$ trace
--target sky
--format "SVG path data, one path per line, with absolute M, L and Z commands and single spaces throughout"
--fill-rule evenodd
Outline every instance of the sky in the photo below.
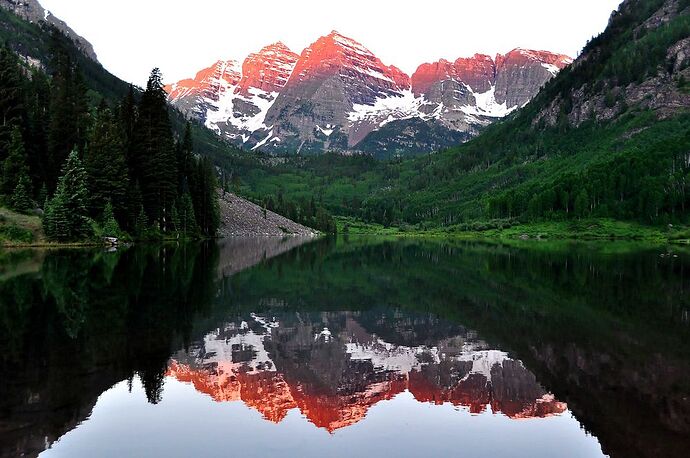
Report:
M 519 47 L 553 51 L 576 57 L 589 39 L 603 31 L 613 10 L 617 8 L 622 0 L 460 0 L 343 0 L 319 1 L 307 0 L 40 0 L 41 4 L 93 44 L 100 61 L 107 69 L 124 80 L 143 86 L 151 69 L 156 66 L 162 69 L 166 83 L 189 77 L 220 59 L 235 59 L 241 62 L 248 54 L 277 41 L 282 41 L 298 53 L 321 36 L 335 30 L 360 42 L 388 65 L 395 65 L 411 75 L 421 63 L 444 59 L 451 60 L 479 53 L 494 55 Z

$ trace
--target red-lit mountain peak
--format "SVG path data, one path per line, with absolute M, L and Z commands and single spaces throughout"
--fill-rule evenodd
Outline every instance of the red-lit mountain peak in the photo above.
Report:
M 565 55 L 542 50 L 533 50 L 521 48 L 516 48 L 504 55 L 498 54 L 495 59 L 497 68 L 501 68 L 507 65 L 518 66 L 524 66 L 531 62 L 536 62 L 542 65 L 554 74 L 571 64 L 574 60 L 570 57 Z
M 494 61 L 490 56 L 482 54 L 476 54 L 472 57 L 468 58 L 458 58 L 453 65 L 458 79 L 466 83 L 474 92 L 483 93 L 489 90 L 496 75 L 496 66 Z
M 426 93 L 433 84 L 439 81 L 447 80 L 453 78 L 455 72 L 453 64 L 445 59 L 442 59 L 436 62 L 421 64 L 411 78 L 411 83 L 414 94 L 418 96 Z
M 380 86 L 391 91 L 403 90 L 409 87 L 409 77 L 395 66 L 387 66 L 369 50 L 360 43 L 335 31 L 320 38 L 303 51 L 293 74 L 295 84 L 310 79 L 328 77 L 338 75 L 345 77 L 372 79 Z
M 297 62 L 299 55 L 290 50 L 286 45 L 281 42 L 277 42 L 270 45 L 263 47 L 259 52 L 250 54 L 244 61 L 242 65 L 242 77 L 239 87 L 239 92 L 246 94 L 251 87 L 259 89 L 266 92 L 277 92 L 285 86 Z
M 237 62 L 233 60 L 219 60 L 210 66 L 199 71 L 193 79 L 186 79 L 174 84 L 166 85 L 164 89 L 169 95 L 169 99 L 173 102 L 187 96 L 196 96 L 201 95 L 216 98 L 223 88 L 236 85 L 241 80 L 241 74 Z
M 490 56 L 482 54 L 475 54 L 474 56 L 465 58 L 459 58 L 452 62 L 442 59 L 436 62 L 421 64 L 411 78 L 413 91 L 417 95 L 426 94 L 433 85 L 442 81 L 452 80 L 464 83 L 477 93 L 482 93 L 489 90 L 495 78 L 496 68 L 494 61 Z

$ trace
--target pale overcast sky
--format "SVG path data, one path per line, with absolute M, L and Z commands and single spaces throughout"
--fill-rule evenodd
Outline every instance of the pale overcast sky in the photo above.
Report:
M 282 41 L 298 54 L 319 37 L 334 29 L 363 43 L 388 65 L 396 65 L 410 74 L 422 63 L 444 58 L 451 60 L 478 52 L 490 54 L 504 53 L 516 47 L 544 49 L 576 56 L 590 38 L 603 31 L 612 12 L 622 0 L 384 0 L 348 0 L 344 1 L 282 0 L 238 1 L 232 0 L 40 0 L 43 6 L 65 21 L 93 44 L 100 60 L 108 70 L 126 80 L 143 86 L 151 68 L 158 65 L 169 83 L 190 76 L 219 59 L 243 59 L 247 54 L 275 41 Z

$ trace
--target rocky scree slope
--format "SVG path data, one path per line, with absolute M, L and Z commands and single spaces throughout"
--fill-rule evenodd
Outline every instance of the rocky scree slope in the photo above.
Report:
M 318 235 L 318 231 L 299 224 L 289 219 L 261 207 L 232 193 L 219 192 L 221 223 L 218 233 L 218 237 L 247 236 L 263 236 L 278 237 L 289 236 L 314 237 Z

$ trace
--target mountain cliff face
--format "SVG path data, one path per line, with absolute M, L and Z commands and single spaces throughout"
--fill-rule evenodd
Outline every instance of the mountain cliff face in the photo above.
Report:
M 517 49 L 495 58 L 483 55 L 422 65 L 411 77 L 396 67 L 387 65 L 360 43 L 335 31 L 315 41 L 298 56 L 281 43 L 268 46 L 245 60 L 240 70 L 234 61 L 220 61 L 192 78 L 167 86 L 170 101 L 189 116 L 202 121 L 226 138 L 248 149 L 295 153 L 318 153 L 328 151 L 382 152 L 397 153 L 424 152 L 459 143 L 476 134 L 480 128 L 524 105 L 536 94 L 543 84 L 572 61 L 566 56 L 548 52 Z M 230 78 L 225 72 L 231 67 Z
M 37 23 L 42 21 L 50 24 L 54 26 L 74 42 L 81 51 L 94 61 L 98 62 L 97 56 L 90 42 L 79 35 L 63 21 L 56 17 L 49 11 L 43 8 L 37 0 L 0 0 L 0 7 L 13 12 L 20 17 L 30 22 Z

